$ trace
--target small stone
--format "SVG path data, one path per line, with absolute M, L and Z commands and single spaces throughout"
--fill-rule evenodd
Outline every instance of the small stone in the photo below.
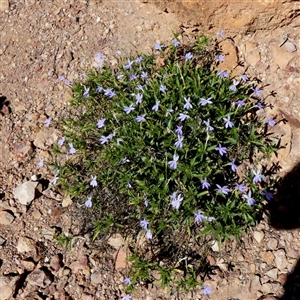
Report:
M 288 274 L 284 273 L 282 273 L 278 275 L 278 281 L 283 285 L 287 282 L 288 278 Z
M 79 259 L 80 260 L 75 261 L 69 265 L 73 273 L 79 273 L 80 269 L 84 275 L 89 276 L 90 274 L 90 269 L 88 265 L 88 261 L 86 256 L 84 256 Z
M 62 207 L 67 207 L 72 205 L 73 203 L 72 199 L 71 199 L 70 195 L 67 195 L 67 196 L 63 198 L 62 203 Z
M 253 293 L 261 289 L 260 277 L 256 275 L 257 276 L 254 276 L 251 282 L 250 289 L 251 293 Z
M 215 252 L 219 252 L 220 251 L 219 244 L 217 241 L 214 241 L 211 247 L 211 249 Z
M 289 41 L 287 41 L 284 45 L 284 49 L 289 52 L 292 53 L 297 51 L 297 48 L 295 44 Z
M 0 12 L 3 11 L 8 10 L 9 8 L 9 1 L 7 0 L 0 0 Z
M 93 285 L 97 285 L 103 282 L 103 280 L 101 272 L 95 272 L 91 274 L 91 282 Z
M 264 237 L 264 233 L 261 231 L 254 231 L 253 236 L 254 238 L 257 242 L 259 244 L 261 243 Z
M 32 285 L 37 286 L 44 288 L 50 285 L 52 281 L 52 277 L 48 271 L 46 270 L 39 269 L 35 270 L 28 275 L 26 279 L 27 279 L 28 283 Z
M 124 241 L 122 235 L 117 233 L 118 234 L 114 234 L 107 240 L 108 244 L 117 250 L 119 249 L 124 245 Z
M 4 245 L 6 241 L 6 239 L 4 239 L 4 238 L 0 236 L 0 246 Z
M 265 273 L 265 275 L 266 275 L 272 279 L 275 280 L 277 280 L 278 271 L 275 267 L 274 269 L 272 269 Z
M 260 255 L 265 262 L 269 265 L 272 265 L 274 261 L 274 256 L 272 252 L 271 251 L 267 251 L 265 252 L 261 252 Z
M 34 140 L 33 144 L 38 148 L 44 150 L 46 150 L 52 146 L 54 142 L 56 142 L 58 138 L 58 132 L 55 128 L 51 128 L 45 127 L 39 131 Z
M 20 278 L 20 276 L 0 276 L 1 297 L 1 300 L 7 300 L 12 299 L 16 291 L 17 284 Z
M 285 252 L 284 250 L 278 250 L 274 252 L 275 258 L 275 263 L 276 267 L 280 270 L 282 270 L 286 267 L 288 263 Z
M 11 224 L 14 220 L 15 218 L 13 214 L 11 213 L 13 212 L 2 210 L 4 211 L 0 211 L 0 224 L 3 225 L 7 225 Z
M 122 248 L 114 254 L 114 257 L 116 257 L 115 262 L 116 260 L 115 267 L 117 269 L 126 269 L 127 265 L 127 261 L 126 263 L 127 257 L 126 252 L 124 248 L 124 247 Z
M 270 238 L 268 242 L 267 243 L 268 248 L 271 250 L 275 250 L 277 248 L 278 244 L 278 243 L 277 239 L 273 238 Z
M 300 255 L 299 252 L 300 251 L 297 251 L 293 249 L 289 249 L 287 252 L 287 256 L 290 258 L 298 259 Z
M 17 243 L 16 249 L 17 247 L 18 252 L 23 253 L 28 252 L 36 250 L 35 249 L 34 241 L 32 239 L 25 237 L 20 237 Z
M 41 214 L 39 210 L 35 209 L 34 209 L 31 214 L 35 219 L 40 219 L 41 218 Z
M 264 293 L 270 293 L 272 290 L 272 285 L 269 283 L 265 283 L 267 284 L 263 284 L 261 288 L 261 291 Z
M 21 264 L 24 268 L 26 270 L 32 272 L 35 267 L 35 263 L 33 261 L 29 260 L 23 260 L 22 259 Z
M 208 255 L 206 259 L 207 259 L 211 267 L 212 266 L 216 264 L 216 261 L 213 256 L 209 255 Z
M 53 256 L 50 261 L 50 266 L 53 270 L 57 272 L 58 271 L 63 267 L 63 262 L 62 260 L 63 258 L 61 254 L 60 254 Z
M 35 175 L 33 175 L 30 177 L 31 181 L 37 181 L 38 179 L 37 175 L 33 174 Z
M 255 274 L 256 270 L 256 268 L 255 264 L 251 263 L 253 264 L 250 264 L 250 270 L 252 274 Z
M 32 143 L 28 141 L 21 141 L 14 144 L 13 147 L 12 153 L 14 158 L 19 161 L 22 160 L 24 160 L 25 157 L 29 157 L 33 152 L 33 150 Z
M 18 199 L 20 203 L 24 205 L 28 205 L 36 198 L 37 194 L 37 189 L 38 182 L 34 182 L 28 181 L 20 185 L 16 188 L 13 191 L 13 195 Z

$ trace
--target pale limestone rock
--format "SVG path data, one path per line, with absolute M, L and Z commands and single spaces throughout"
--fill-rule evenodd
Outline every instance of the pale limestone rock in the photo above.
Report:
M 118 234 L 114 234 L 107 240 L 108 244 L 117 250 L 121 248 L 124 244 L 124 240 L 122 236 L 123 235 L 116 233 Z
M 54 129 L 56 128 L 51 128 L 45 127 L 41 129 L 36 136 L 33 143 L 36 147 L 43 150 L 47 150 L 48 149 L 57 141 L 59 134 L 58 130 Z
M 264 233 L 261 231 L 254 231 L 253 236 L 257 243 L 261 243 L 261 242 L 264 238 Z
M 275 258 L 275 264 L 278 269 L 281 270 L 285 269 L 288 263 L 286 256 L 285 251 L 281 249 L 282 250 L 278 250 L 274 252 Z
M 20 203 L 24 205 L 28 205 L 35 199 L 37 194 L 37 190 L 38 182 L 34 182 L 28 181 L 20 185 L 16 188 L 13 191 L 13 195 L 18 199 Z
M 20 237 L 17 244 L 16 249 L 17 247 L 18 252 L 23 253 L 28 252 L 36 250 L 35 249 L 34 241 L 31 239 L 27 237 Z
M 265 273 L 265 275 L 266 275 L 271 278 L 275 280 L 277 280 L 278 274 L 278 270 L 275 268 L 272 269 Z
M 3 225 L 7 225 L 11 224 L 14 220 L 15 218 L 13 214 L 9 211 L 2 210 L 4 211 L 0 211 L 0 224 Z

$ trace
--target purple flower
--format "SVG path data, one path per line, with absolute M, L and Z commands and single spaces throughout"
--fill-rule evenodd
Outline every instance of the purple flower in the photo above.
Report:
M 245 101 L 243 100 L 239 100 L 234 103 L 236 104 L 238 108 L 245 106 Z
M 65 79 L 65 75 L 60 75 L 59 78 L 60 81 L 64 81 Z
M 148 227 L 149 223 L 144 217 L 144 219 L 140 221 L 140 225 L 143 229 L 148 230 Z
M 127 113 L 125 114 L 129 114 L 132 110 L 136 109 L 133 107 L 133 104 L 130 104 L 129 108 L 128 106 L 124 106 L 124 111 Z
M 44 121 L 45 126 L 49 127 L 48 126 L 50 125 L 52 118 L 50 117 L 48 118 Z
M 61 146 L 63 145 L 65 141 L 65 137 L 63 137 L 58 140 L 58 145 Z
M 212 288 L 207 286 L 203 286 L 202 290 L 204 295 L 209 296 L 211 294 Z
M 175 133 L 179 134 L 177 135 L 182 135 L 183 134 L 182 129 L 183 126 L 176 125 L 176 128 Z
M 221 187 L 220 185 L 216 184 L 216 185 L 218 188 L 217 192 L 219 193 L 223 193 L 223 194 L 227 195 L 230 190 L 228 187 L 229 186 L 225 186 Z
M 130 300 L 132 298 L 131 295 L 127 294 L 126 296 L 122 297 L 122 299 L 120 300 Z
M 215 130 L 214 129 L 211 125 L 210 127 L 210 120 L 208 119 L 207 121 L 203 121 L 203 122 L 206 126 L 206 130 L 211 131 Z
M 270 192 L 268 192 L 268 191 L 264 189 L 261 193 L 261 195 L 265 196 L 268 201 L 272 200 L 274 198 L 274 194 Z
M 119 56 L 123 53 L 119 50 L 117 50 L 116 53 L 117 56 Z
M 109 88 L 105 89 L 104 90 L 104 95 L 109 97 L 110 98 L 114 97 L 116 94 L 113 89 Z
M 90 196 L 88 196 L 86 202 L 85 200 L 85 205 L 87 208 L 91 208 L 92 206 L 92 200 L 91 202 L 92 197 Z
M 173 161 L 169 161 L 168 163 L 170 167 L 170 168 L 175 169 L 177 169 L 177 164 L 179 157 L 178 155 L 174 154 L 173 157 Z
M 95 55 L 96 59 L 100 60 L 104 59 L 103 55 L 100 53 L 98 53 Z
M 118 80 L 122 79 L 124 76 L 124 74 L 118 74 L 117 77 Z
M 236 172 L 238 168 L 237 165 L 236 166 L 234 162 L 235 162 L 234 158 L 229 164 L 230 165 L 233 172 Z
M 210 185 L 207 181 L 207 178 L 204 178 L 202 181 L 201 179 L 202 189 L 207 189 L 211 186 Z
M 217 33 L 218 37 L 221 37 L 219 38 L 224 39 L 224 30 L 223 29 L 221 30 Z
M 238 190 L 243 193 L 246 191 L 246 186 L 243 184 L 238 184 L 236 181 L 235 186 L 235 190 Z
M 154 48 L 155 50 L 162 51 L 162 45 L 159 44 L 161 43 L 155 43 Z
M 184 121 L 186 119 L 190 117 L 186 114 L 180 113 L 178 118 L 180 121 Z
M 179 195 L 174 198 L 173 199 L 171 202 L 171 206 L 174 208 L 179 209 L 179 207 L 183 199 L 183 196 L 181 195 Z
M 175 111 L 172 109 L 168 109 L 166 113 L 166 117 L 171 113 Z
M 129 70 L 133 69 L 132 68 L 132 64 L 134 63 L 134 61 L 130 61 L 128 58 L 128 64 L 124 66 L 124 69 Z
M 244 83 L 248 81 L 249 79 L 246 75 L 242 74 L 240 74 L 240 78 Z
M 144 198 L 144 206 L 147 207 L 148 207 L 148 200 L 147 202 L 146 198 Z
M 70 85 L 71 84 L 71 80 L 70 79 L 66 79 L 66 83 L 65 81 L 66 85 Z
M 116 134 L 115 130 L 114 132 L 108 135 L 107 137 L 108 139 L 112 139 Z
M 105 136 L 101 136 L 99 140 L 100 144 L 104 144 L 108 142 L 109 140 L 109 138 Z
M 135 89 L 138 90 L 144 91 L 143 90 L 143 86 L 141 85 L 137 85 Z
M 152 107 L 152 111 L 158 111 L 159 106 L 160 102 L 161 101 L 156 101 L 156 104 Z
M 50 182 L 50 183 L 55 185 L 57 182 L 59 178 L 56 173 L 54 177 Z
M 252 170 L 252 173 L 255 175 L 253 179 L 253 182 L 256 183 L 261 182 L 264 178 L 265 180 L 265 175 L 264 177 L 261 173 L 261 170 L 256 171 Z
M 194 213 L 195 217 L 195 222 L 197 222 L 201 223 L 203 220 L 204 218 L 205 220 L 205 216 L 203 215 L 201 210 L 197 210 L 199 211 L 196 213 Z
M 130 285 L 131 284 L 131 280 L 127 277 L 126 277 L 123 282 L 124 282 L 125 285 Z
M 182 148 L 183 144 L 182 146 L 182 142 L 184 138 L 182 135 L 178 135 L 177 139 L 178 138 L 179 139 L 175 142 L 174 146 L 177 148 Z
M 185 54 L 185 60 L 186 62 L 191 59 L 192 59 L 193 55 L 189 52 Z
M 133 185 L 129 182 L 130 183 L 127 183 L 126 187 L 131 188 L 132 186 Z
M 218 153 L 222 156 L 227 153 L 227 148 L 226 147 L 222 147 L 220 143 L 217 148 L 214 149 L 220 152 Z
M 253 94 L 257 97 L 261 97 L 262 95 L 262 90 L 256 87 L 257 88 L 253 89 Z
M 233 86 L 232 84 L 229 88 L 230 91 L 236 92 L 237 88 L 236 87 L 239 83 L 239 81 L 233 80 Z
M 97 86 L 96 90 L 99 94 L 103 89 L 103 87 L 101 86 Z
M 229 77 L 229 73 L 227 71 L 223 71 L 219 70 L 217 73 L 218 76 L 222 78 L 228 78 Z
M 185 103 L 184 108 L 188 110 L 188 109 L 192 109 L 193 107 L 191 103 L 189 102 L 191 101 L 189 96 L 187 99 L 185 96 L 184 99 Z
M 213 98 L 211 97 L 207 99 L 203 98 L 200 98 L 200 102 L 201 106 L 205 106 L 207 104 L 212 104 L 212 101 L 209 100 Z
M 226 117 L 222 119 L 226 122 L 225 124 L 225 128 L 231 128 L 235 125 L 230 121 L 230 115 L 228 115 L 226 119 Z
M 217 55 L 216 57 L 215 55 L 216 62 L 224 62 L 225 58 L 225 56 L 223 55 Z
M 74 148 L 72 143 L 69 143 L 70 150 L 69 150 L 68 154 L 75 154 L 76 152 L 76 150 Z
M 85 87 L 84 85 L 84 91 L 83 96 L 84 98 L 88 98 L 89 97 L 89 93 L 90 89 L 89 87 Z
M 136 119 L 137 122 L 141 122 L 147 120 L 145 118 L 146 114 L 141 115 L 143 116 L 137 116 Z
M 98 185 L 96 180 L 97 176 L 95 176 L 91 175 L 92 181 L 91 179 L 90 185 L 93 187 L 97 187 L 97 185 Z
M 172 41 L 172 42 L 174 46 L 174 47 L 178 47 L 180 44 L 180 43 L 175 37 Z
M 144 95 L 139 93 L 135 95 L 136 100 L 136 104 L 141 104 L 143 96 Z
M 166 92 L 167 88 L 165 85 L 160 85 L 160 91 L 162 92 Z
M 146 233 L 145 237 L 148 239 L 152 239 L 152 234 L 151 230 L 147 230 Z
M 133 80 L 137 79 L 137 75 L 135 74 L 130 74 L 129 79 L 130 81 L 134 81 Z
M 138 63 L 139 63 L 143 60 L 142 56 L 138 56 L 140 57 L 137 57 L 135 61 Z
M 44 168 L 44 159 L 40 159 L 38 165 L 38 167 L 42 168 L 43 166 Z
M 147 79 L 148 77 L 148 73 L 144 71 L 141 73 L 141 78 L 143 79 Z
M 103 119 L 99 119 L 97 123 L 97 126 L 100 130 L 100 128 L 104 127 L 104 124 L 106 120 L 105 118 L 101 118 Z
M 265 107 L 259 102 L 255 105 L 257 106 L 259 110 L 263 109 Z
M 266 119 L 265 123 L 272 127 L 276 124 L 276 121 L 272 119 L 269 119 L 267 116 Z
M 247 204 L 250 206 L 254 205 L 256 201 L 251 196 L 251 192 L 249 189 L 248 195 L 246 194 L 243 195 L 243 199 L 244 197 L 247 201 Z

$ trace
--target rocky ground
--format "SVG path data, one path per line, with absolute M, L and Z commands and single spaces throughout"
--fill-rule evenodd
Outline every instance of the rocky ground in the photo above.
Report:
M 102 52 L 107 62 L 113 65 L 117 63 L 115 52 L 120 49 L 123 53 L 150 52 L 155 42 L 168 42 L 172 37 L 172 31 L 179 32 L 186 41 L 202 30 L 198 23 L 190 23 L 174 14 L 161 11 L 150 4 L 138 2 L 127 2 L 68 0 L 39 1 L 35 0 L 7 1 L 0 0 L 0 30 L 1 34 L 0 55 L 0 144 L 1 148 L 0 165 L 0 299 L 120 299 L 124 294 L 123 280 L 127 270 L 125 260 L 127 253 L 126 246 L 120 236 L 110 239 L 108 247 L 90 241 L 92 216 L 87 210 L 47 184 L 54 176 L 46 161 L 52 161 L 51 146 L 59 135 L 54 122 L 47 128 L 43 122 L 50 116 L 54 120 L 63 114 L 72 95 L 69 88 L 58 78 L 62 75 L 71 80 L 77 77 L 95 63 L 95 53 Z M 244 72 L 261 80 L 265 96 L 274 91 L 273 95 L 266 98 L 272 107 L 267 109 L 267 116 L 278 121 L 272 131 L 282 137 L 280 144 L 284 146 L 272 160 L 281 163 L 279 174 L 283 177 L 296 168 L 300 160 L 300 49 L 299 21 L 270 31 L 259 31 L 227 36 L 220 42 L 227 59 L 221 69 L 234 69 L 236 73 Z M 273 226 L 271 212 L 266 212 L 264 220 L 238 243 L 230 242 L 220 249 L 214 245 L 212 254 L 206 258 L 214 272 L 205 278 L 205 284 L 213 288 L 210 299 L 217 300 L 254 300 L 265 295 L 267 299 L 296 299 L 300 295 L 298 262 L 300 255 L 300 229 L 296 226 Z M 139 287 L 131 299 L 207 299 L 200 289 L 187 295 L 179 293 L 174 289 L 162 291 L 155 285 Z M 72 241 L 72 252 L 58 244 L 54 235 L 76 236 Z M 290 208 L 279 200 L 279 210 L 288 218 Z M 219 28 L 212 28 L 209 33 L 215 37 Z M 298 186 L 299 177 L 292 177 L 293 182 Z M 45 166 L 37 166 L 42 158 Z M 237 67 L 238 62 L 244 63 Z

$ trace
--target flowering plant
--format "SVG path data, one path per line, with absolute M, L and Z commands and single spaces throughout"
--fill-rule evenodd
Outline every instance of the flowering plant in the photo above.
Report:
M 96 223 L 95 239 L 104 228 L 134 232 L 142 230 L 150 244 L 166 246 L 167 241 L 174 245 L 186 235 L 195 239 L 205 234 L 223 240 L 233 235 L 237 237 L 247 228 L 254 225 L 261 215 L 266 195 L 272 195 L 263 160 L 276 150 L 275 142 L 269 139 L 267 132 L 276 122 L 256 112 L 263 112 L 264 102 L 261 98 L 261 89 L 244 74 L 234 76 L 226 71 L 220 70 L 218 65 L 227 58 L 208 45 L 181 45 L 177 38 L 170 47 L 156 44 L 153 55 L 141 55 L 121 60 L 119 66 L 113 71 L 102 62 L 100 69 L 92 69 L 83 83 L 81 79 L 72 85 L 74 97 L 71 102 L 74 114 L 64 120 L 62 130 L 69 147 L 67 154 L 71 156 L 58 168 L 55 181 L 73 197 L 82 199 L 88 208 L 100 208 L 99 219 Z M 120 195 L 108 201 L 103 196 L 103 190 L 116 192 Z M 62 153 L 62 144 L 54 146 L 56 153 Z

